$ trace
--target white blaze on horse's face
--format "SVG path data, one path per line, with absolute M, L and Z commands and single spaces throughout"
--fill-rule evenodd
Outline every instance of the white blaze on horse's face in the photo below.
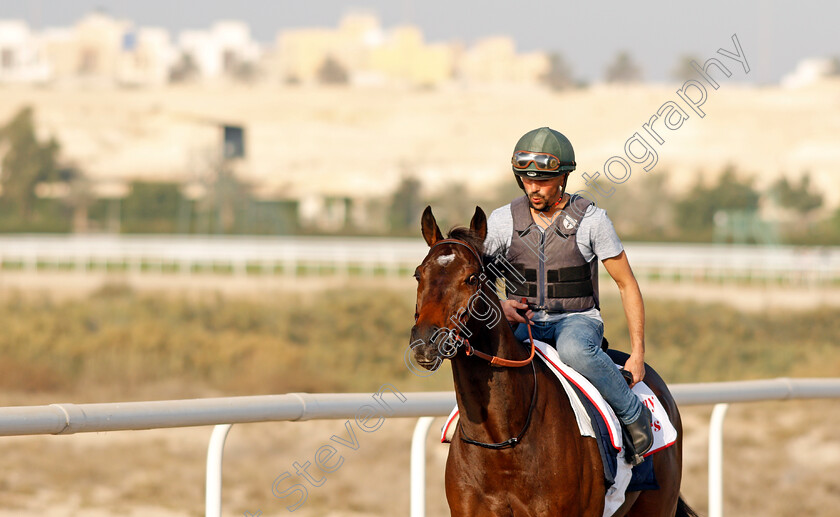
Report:
M 455 258 L 455 253 L 447 255 L 442 255 L 437 258 L 437 262 L 440 266 L 445 267 L 451 263 Z

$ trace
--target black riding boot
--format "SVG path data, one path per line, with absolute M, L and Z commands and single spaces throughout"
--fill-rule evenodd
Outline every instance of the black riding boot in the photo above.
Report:
M 631 465 L 636 466 L 644 461 L 644 454 L 648 452 L 652 448 L 653 442 L 653 435 L 651 427 L 652 415 L 648 408 L 642 405 L 642 412 L 637 420 L 624 426 L 625 431 L 626 453 L 627 460 Z

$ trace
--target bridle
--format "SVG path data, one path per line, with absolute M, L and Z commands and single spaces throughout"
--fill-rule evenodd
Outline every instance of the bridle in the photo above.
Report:
M 456 342 L 459 347 L 462 343 L 465 347 L 465 351 L 468 356 L 474 355 L 489 362 L 493 365 L 497 366 L 512 367 L 519 367 L 526 366 L 532 362 L 535 355 L 535 346 L 531 331 L 531 325 L 529 321 L 528 326 L 528 333 L 531 344 L 531 351 L 528 359 L 522 360 L 511 360 L 502 358 L 485 353 L 472 347 L 467 338 L 460 335 L 460 330 L 457 326 L 449 331 L 448 338 Z M 479 265 L 481 273 L 484 274 L 485 270 L 482 259 L 476 250 L 466 242 L 450 238 L 440 240 L 430 247 L 429 254 L 436 247 L 443 244 L 456 244 L 466 247 L 476 259 Z M 467 322 L 459 317 L 459 321 L 462 325 Z M 476 292 L 481 288 L 481 284 L 477 283 Z
M 467 356 L 474 356 L 488 361 L 491 365 L 503 367 L 519 367 L 531 365 L 534 379 L 534 388 L 531 401 L 525 423 L 518 435 L 502 442 L 494 443 L 481 442 L 468 438 L 464 432 L 463 427 L 459 425 L 461 440 L 466 443 L 497 450 L 516 446 L 520 441 L 530 424 L 537 397 L 537 380 L 536 369 L 533 361 L 535 354 L 535 345 L 532 335 L 530 321 L 527 325 L 528 334 L 531 344 L 531 351 L 528 359 L 522 360 L 509 360 L 485 353 L 472 347 L 468 338 L 461 336 L 459 326 L 449 330 L 447 338 L 450 342 L 454 342 L 456 348 L 462 344 L 465 346 L 465 352 Z M 446 238 L 438 241 L 430 247 L 429 255 L 435 247 L 444 244 L 454 244 L 466 247 L 476 259 L 483 277 L 485 269 L 482 258 L 472 245 L 458 239 Z M 480 290 L 483 282 L 477 282 L 476 293 Z M 467 322 L 461 319 L 463 312 L 459 317 L 459 321 L 462 325 Z

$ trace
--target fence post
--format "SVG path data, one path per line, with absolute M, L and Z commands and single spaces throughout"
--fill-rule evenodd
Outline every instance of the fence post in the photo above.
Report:
M 719 403 L 714 406 L 711 418 L 709 432 L 709 455 L 708 459 L 709 469 L 708 487 L 709 507 L 709 517 L 723 517 L 723 424 L 726 412 L 729 406 L 727 403 Z
M 421 417 L 416 424 L 412 439 L 411 449 L 410 470 L 410 517 L 425 517 L 425 468 L 426 460 L 425 447 L 428 431 L 435 417 Z
M 232 424 L 221 424 L 214 427 L 208 447 L 206 474 L 206 488 L 205 513 L 206 517 L 221 517 L 222 464 L 224 445 Z

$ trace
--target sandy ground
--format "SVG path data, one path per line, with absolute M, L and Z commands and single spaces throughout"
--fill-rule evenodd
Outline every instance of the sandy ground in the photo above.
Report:
M 0 517 L 27 515 L 60 516 L 137 516 L 166 517 L 203 515 L 205 454 L 211 428 L 203 428 L 4 438 L 0 443 L 4 466 L 0 479 Z M 726 514 L 747 517 L 834 516 L 840 500 L 840 482 L 834 474 L 840 466 L 840 442 L 836 430 L 840 422 L 840 401 L 802 401 L 781 403 L 756 403 L 731 406 L 726 420 L 724 489 Z M 359 449 L 342 453 L 345 462 L 334 473 L 311 472 L 326 479 L 319 488 L 310 487 L 308 497 L 295 515 L 341 517 L 408 515 L 409 496 L 409 442 L 415 420 L 392 419 L 374 433 L 358 436 Z M 334 434 L 345 436 L 343 421 L 315 421 L 237 425 L 230 432 L 224 458 L 223 515 L 258 514 L 283 515 L 294 496 L 283 500 L 272 495 L 273 480 L 286 471 L 294 472 L 293 462 L 313 461 L 314 452 Z M 682 408 L 686 428 L 683 493 L 687 501 L 704 515 L 707 509 L 707 430 L 710 406 Z M 428 438 L 427 515 L 448 515 L 443 489 L 443 469 L 448 447 L 436 443 L 437 422 Z M 287 478 L 279 485 L 283 490 L 293 484 Z

